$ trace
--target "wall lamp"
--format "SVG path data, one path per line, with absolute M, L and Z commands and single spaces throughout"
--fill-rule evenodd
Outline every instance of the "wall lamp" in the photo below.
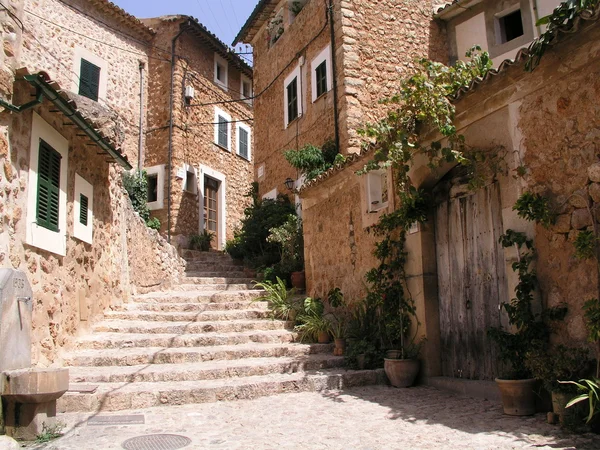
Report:
M 287 189 L 291 191 L 295 190 L 294 189 L 294 180 L 288 177 L 285 181 L 284 183 Z

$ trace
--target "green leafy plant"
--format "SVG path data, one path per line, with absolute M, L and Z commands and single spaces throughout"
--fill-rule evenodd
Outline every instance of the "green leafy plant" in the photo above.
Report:
M 589 412 L 586 423 L 590 423 L 595 416 L 600 413 L 600 379 L 596 378 L 591 379 L 582 379 L 578 382 L 572 381 L 561 381 L 561 383 L 574 385 L 581 394 L 575 397 L 568 402 L 566 406 L 568 408 L 582 402 L 588 402 Z
M 196 235 L 192 235 L 190 239 L 190 248 L 203 251 L 210 251 L 211 244 L 215 237 L 215 234 L 207 230 L 203 230 L 202 234 Z
M 328 314 L 330 318 L 331 326 L 331 333 L 335 339 L 346 338 L 349 318 L 349 312 L 344 298 L 344 294 L 338 286 L 330 290 L 327 295 L 327 301 L 329 306 L 329 310 Z
M 290 11 L 295 15 L 298 15 L 304 7 L 305 5 L 306 4 L 300 1 L 292 1 L 289 6 Z
M 275 283 L 269 281 L 261 282 L 255 282 L 255 288 L 261 289 L 267 292 L 253 300 L 253 302 L 257 302 L 268 301 L 272 319 L 278 318 L 284 320 L 289 320 L 293 311 L 298 311 L 298 305 L 295 304 L 293 297 L 296 291 L 294 288 L 290 289 L 287 288 L 285 281 L 278 277 L 277 278 Z
M 596 298 L 590 299 L 585 302 L 583 308 L 585 321 L 588 332 L 588 341 L 596 344 L 595 353 L 596 351 L 596 377 L 600 378 L 600 303 L 599 299 Z
M 580 231 L 577 236 L 575 240 L 574 244 L 576 251 L 576 257 L 579 259 L 590 259 L 595 256 L 596 250 L 597 240 L 593 231 Z
M 554 215 L 551 211 L 548 199 L 539 194 L 535 194 L 528 192 L 524 192 L 518 199 L 512 209 L 517 212 L 518 216 L 527 220 L 540 223 L 547 228 L 554 222 Z
M 285 222 L 278 227 L 271 228 L 266 242 L 276 243 L 280 250 L 280 265 L 289 272 L 300 271 L 304 269 L 304 251 L 302 225 L 301 219 L 296 215 L 290 214 Z
M 535 378 L 542 381 L 545 388 L 548 392 L 557 392 L 574 393 L 576 389 L 572 386 L 558 381 L 576 381 L 589 375 L 592 362 L 590 358 L 588 349 L 582 348 L 572 348 L 561 345 L 551 349 L 538 349 L 527 355 L 526 366 Z
M 383 366 L 384 353 L 376 347 L 372 340 L 368 339 L 355 339 L 349 345 L 345 353 L 345 363 L 348 368 L 353 369 L 373 369 Z
M 312 144 L 308 144 L 297 150 L 288 150 L 284 152 L 284 156 L 290 165 L 306 177 L 307 180 L 312 180 L 338 163 L 342 162 L 338 156 L 338 149 L 333 140 L 329 140 L 320 148 Z
M 331 321 L 324 315 L 324 304 L 320 298 L 315 298 L 307 297 L 304 301 L 303 309 L 302 313 L 298 316 L 299 325 L 296 324 L 295 331 L 299 333 L 302 342 L 310 341 L 317 342 L 319 333 L 329 333 L 331 330 Z
M 50 441 L 60 437 L 63 435 L 63 431 L 66 426 L 64 422 L 60 421 L 56 421 L 53 425 L 47 425 L 44 421 L 42 424 L 42 432 L 36 436 L 36 443 L 40 444 L 50 442 Z
M 158 218 L 150 218 L 150 211 L 147 204 L 148 192 L 147 175 L 145 171 L 139 172 L 123 172 L 123 185 L 131 201 L 134 211 L 138 213 L 147 226 L 156 230 L 160 230 L 160 222 Z

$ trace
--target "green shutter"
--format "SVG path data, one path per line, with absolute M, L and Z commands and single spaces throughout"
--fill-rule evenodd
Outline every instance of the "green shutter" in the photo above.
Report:
M 317 98 L 327 92 L 327 70 L 326 61 L 323 61 L 316 69 L 316 94 Z
M 241 128 L 238 128 L 239 134 L 239 155 L 245 158 L 246 159 L 248 159 L 248 133 L 245 129 Z
M 297 77 L 287 86 L 288 116 L 288 124 L 294 120 L 298 117 L 298 98 L 297 81 Z
M 61 155 L 44 141 L 40 139 L 38 173 L 36 224 L 56 232 L 59 232 L 59 211 L 60 179 Z
M 80 216 L 79 220 L 82 225 L 87 226 L 88 224 L 88 209 L 89 201 L 88 197 L 82 194 L 80 194 Z
M 228 143 L 229 139 L 228 132 L 228 124 L 226 119 L 222 116 L 218 116 L 218 145 L 225 148 L 228 148 Z
M 84 59 L 81 59 L 80 74 L 79 95 L 87 97 L 98 102 L 99 94 L 100 72 L 101 68 Z

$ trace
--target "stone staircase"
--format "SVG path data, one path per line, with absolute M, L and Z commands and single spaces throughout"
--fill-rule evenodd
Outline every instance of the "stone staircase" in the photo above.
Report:
M 70 367 L 71 388 L 58 402 L 59 412 L 113 411 L 167 405 L 212 402 L 223 400 L 248 399 L 287 392 L 316 391 L 379 383 L 385 379 L 382 371 L 347 371 L 342 368 L 344 358 L 333 356 L 332 345 L 298 343 L 289 323 L 270 319 L 266 302 L 251 302 L 263 292 L 253 288 L 251 274 L 223 253 L 186 251 L 187 275 L 181 284 L 170 291 L 138 295 L 120 311 L 107 312 L 103 320 L 95 325 L 91 334 L 79 339 L 75 351 L 65 357 L 65 364 Z

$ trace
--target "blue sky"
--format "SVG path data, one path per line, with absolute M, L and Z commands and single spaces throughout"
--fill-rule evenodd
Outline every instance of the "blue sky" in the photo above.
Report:
M 195 17 L 229 46 L 259 1 L 257 0 L 140 0 L 111 0 L 117 5 L 133 15 L 143 18 L 174 14 L 183 14 Z M 242 52 L 245 47 L 241 47 Z

